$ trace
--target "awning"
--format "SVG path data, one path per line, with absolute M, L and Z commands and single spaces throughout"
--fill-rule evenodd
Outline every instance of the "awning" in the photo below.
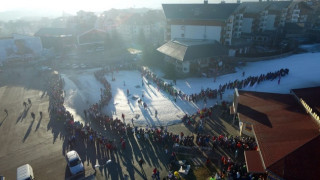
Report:
M 246 151 L 244 152 L 247 168 L 247 172 L 250 173 L 266 173 L 265 169 L 263 168 L 261 158 L 259 152 L 260 151 Z

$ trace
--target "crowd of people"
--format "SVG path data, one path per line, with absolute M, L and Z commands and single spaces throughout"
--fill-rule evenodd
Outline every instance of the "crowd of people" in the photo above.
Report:
M 165 91 L 169 94 L 175 97 L 175 101 L 178 96 L 183 100 L 195 102 L 197 102 L 200 100 L 204 100 L 206 103 L 207 99 L 207 98 L 214 99 L 218 98 L 222 99 L 222 96 L 226 89 L 232 89 L 236 88 L 241 89 L 249 86 L 251 87 L 263 81 L 269 80 L 273 80 L 278 79 L 278 85 L 280 82 L 281 77 L 288 75 L 289 71 L 289 69 L 285 68 L 284 70 L 283 68 L 279 70 L 274 72 L 270 72 L 266 74 L 262 74 L 258 76 L 250 76 L 243 80 L 239 80 L 237 79 L 232 82 L 232 81 L 229 82 L 222 85 L 220 84 L 218 89 L 212 89 L 208 88 L 204 90 L 202 88 L 201 92 L 188 95 L 179 90 L 176 89 L 173 85 L 173 83 L 168 83 L 163 80 L 160 78 L 155 74 L 146 68 L 142 67 L 140 70 L 143 76 L 145 76 L 148 80 L 152 80 L 157 86 L 159 90 L 159 88 Z
M 56 74 L 53 74 L 51 78 L 48 85 L 49 99 L 50 97 L 49 104 L 50 113 L 52 116 L 52 114 L 56 115 L 58 119 L 63 119 L 61 118 L 72 116 L 65 108 L 63 104 L 64 104 L 64 93 L 63 88 L 64 82 L 60 75 Z
M 92 105 L 88 110 L 84 110 L 85 117 L 95 121 L 105 130 L 119 135 L 120 139 L 121 148 L 125 150 L 126 144 L 124 136 L 131 136 L 135 135 L 138 140 L 156 142 L 157 145 L 161 145 L 166 153 L 169 153 L 169 147 L 174 144 L 178 144 L 181 146 L 188 146 L 192 147 L 196 145 L 203 147 L 211 147 L 213 151 L 217 146 L 234 152 L 236 157 L 240 150 L 256 150 L 257 146 L 253 138 L 243 138 L 226 135 L 212 136 L 204 133 L 200 133 L 193 135 L 176 134 L 172 132 L 168 132 L 167 127 L 150 127 L 140 128 L 134 125 L 132 118 L 132 126 L 125 122 L 125 115 L 122 113 L 122 119 L 109 117 L 101 112 L 101 108 L 108 104 L 112 96 L 111 91 L 111 86 L 104 76 L 106 73 L 113 73 L 116 69 L 104 68 L 94 73 L 98 81 L 102 83 L 104 87 L 101 91 L 101 97 L 100 101 Z M 59 75 L 55 75 L 49 83 L 50 93 L 50 111 L 58 115 L 58 117 L 66 120 L 66 126 L 71 135 L 68 140 L 71 147 L 78 138 L 86 143 L 94 144 L 107 151 L 117 150 L 117 144 L 115 139 L 110 139 L 98 132 L 92 129 L 89 125 L 75 122 L 71 113 L 64 108 L 63 103 L 64 99 L 63 92 L 63 87 L 64 81 Z M 288 74 L 289 69 L 282 69 L 276 72 L 253 77 L 251 76 L 244 80 L 231 82 L 221 85 L 218 90 L 210 90 L 202 91 L 198 94 L 186 95 L 181 92 L 176 90 L 174 86 L 165 82 L 150 71 L 143 68 L 141 70 L 142 76 L 156 83 L 158 87 L 175 97 L 179 96 L 183 99 L 190 101 L 197 101 L 198 99 L 215 98 L 214 93 L 223 92 L 227 89 L 238 88 L 240 89 L 249 85 L 252 86 L 256 83 L 266 80 L 272 80 Z M 200 124 L 204 123 L 203 120 L 212 115 L 214 107 L 200 109 L 196 114 L 190 116 L 186 114 L 182 119 L 186 123 L 190 124 L 195 122 L 195 118 L 199 116 L 201 121 Z M 229 173 L 228 177 L 242 175 L 238 165 L 227 161 L 226 165 L 224 160 L 220 175 Z
M 110 101 L 112 96 L 111 91 L 111 86 L 109 82 L 107 80 L 104 75 L 108 73 L 107 69 L 106 68 L 102 68 L 104 69 L 99 70 L 94 73 L 96 79 L 102 84 L 104 88 L 102 89 L 101 87 L 100 91 L 101 91 L 100 99 L 99 103 L 98 103 L 100 107 L 107 105 L 108 105 L 109 101 Z
M 228 179 L 243 179 L 243 177 L 245 177 L 252 176 L 247 173 L 247 169 L 245 164 L 243 163 L 236 163 L 229 158 L 230 157 L 221 156 L 220 166 L 221 172 L 216 174 L 216 179 L 223 179 L 226 177 L 228 177 Z
M 67 125 L 70 135 L 68 141 L 70 148 L 74 147 L 75 145 L 76 140 L 84 143 L 88 145 L 93 145 L 100 148 L 101 151 L 108 151 L 117 150 L 116 140 L 114 139 L 108 138 L 100 133 L 94 130 L 88 125 L 83 125 L 82 123 L 71 121 L 67 124 Z M 124 150 L 125 146 L 125 141 L 122 137 L 120 142 Z

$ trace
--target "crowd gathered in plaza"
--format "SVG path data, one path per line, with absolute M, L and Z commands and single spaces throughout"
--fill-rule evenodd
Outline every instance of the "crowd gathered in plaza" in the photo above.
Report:
M 166 154 L 171 154 L 169 163 L 176 161 L 176 156 L 172 156 L 175 152 L 175 147 L 205 147 L 209 148 L 213 151 L 218 148 L 222 148 L 232 154 L 232 159 L 236 160 L 240 151 L 249 150 L 257 150 L 257 145 L 253 138 L 236 137 L 226 134 L 220 134 L 219 136 L 211 135 L 207 132 L 197 129 L 192 135 L 184 135 L 182 131 L 178 134 L 168 131 L 168 126 L 154 127 L 139 127 L 134 125 L 134 119 L 126 119 L 126 114 L 121 114 L 120 118 L 114 118 L 102 113 L 101 108 L 107 105 L 112 97 L 110 83 L 105 79 L 105 74 L 111 73 L 112 74 L 119 69 L 128 67 L 119 67 L 117 68 L 104 68 L 94 73 L 97 80 L 103 84 L 103 88 L 101 88 L 101 97 L 100 101 L 94 104 L 88 109 L 84 111 L 85 118 L 98 124 L 104 130 L 103 133 L 97 131 L 93 129 L 87 124 L 83 124 L 75 120 L 72 114 L 66 110 L 63 104 L 64 100 L 64 93 L 63 89 L 64 81 L 59 75 L 54 75 L 49 83 L 50 107 L 50 114 L 54 113 L 58 119 L 65 119 L 66 128 L 70 134 L 68 141 L 71 148 L 76 145 L 75 141 L 80 141 L 94 145 L 105 152 L 110 152 L 119 149 L 119 145 L 123 151 L 126 149 L 126 137 L 130 138 L 135 137 L 138 141 L 145 142 L 151 142 L 152 144 L 161 146 Z M 174 96 L 190 101 L 196 101 L 200 99 L 215 98 L 227 89 L 238 88 L 240 89 L 247 86 L 252 86 L 257 83 L 267 80 L 279 79 L 289 73 L 289 69 L 282 69 L 272 73 L 262 74 L 259 76 L 250 76 L 244 80 L 237 80 L 219 86 L 218 90 L 207 89 L 202 91 L 198 94 L 186 95 L 181 92 L 176 90 L 174 86 L 165 82 L 150 71 L 142 67 L 141 72 L 142 76 L 156 83 L 159 88 Z M 239 180 L 239 177 L 248 176 L 243 164 L 232 161 L 230 156 L 228 157 L 223 156 L 221 159 L 221 172 L 215 178 L 232 177 Z M 199 110 L 195 114 L 191 115 L 186 114 L 181 120 L 187 124 L 192 125 L 196 124 L 203 129 L 205 121 L 211 118 L 214 110 L 217 105 Z M 108 138 L 105 132 L 114 134 L 120 137 L 120 140 Z M 222 101 L 221 105 L 226 107 L 226 102 Z M 178 177 L 171 175 L 169 179 L 174 179 Z M 155 171 L 152 177 L 158 177 Z M 200 120 L 196 123 L 197 116 Z M 116 80 L 113 76 L 111 80 Z M 206 161 L 209 162 L 210 158 Z

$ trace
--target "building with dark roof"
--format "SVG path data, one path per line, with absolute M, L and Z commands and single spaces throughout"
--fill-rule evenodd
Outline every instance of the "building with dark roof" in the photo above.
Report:
M 292 92 L 300 103 L 301 103 L 309 114 L 315 118 L 313 119 L 315 119 L 320 122 L 320 87 L 311 87 L 313 88 L 294 89 L 291 90 Z
M 94 28 L 88 29 L 84 28 L 86 29 L 76 28 L 78 29 L 70 28 L 42 28 L 37 32 L 34 35 L 40 37 L 44 48 L 53 48 L 57 49 L 62 50 L 68 49 L 76 47 L 81 47 L 85 46 L 86 48 L 89 46 L 95 46 L 93 47 L 99 46 L 103 46 L 104 40 L 106 33 L 105 31 Z
M 228 54 L 227 48 L 222 45 L 226 43 L 231 44 L 231 36 L 225 36 L 226 31 L 224 31 L 232 14 L 239 5 L 235 3 L 221 4 L 210 4 L 206 1 L 202 4 L 162 4 L 167 24 L 165 38 L 167 42 L 157 49 L 157 50 L 165 55 L 165 60 L 174 64 L 177 70 L 184 73 L 190 73 L 190 67 L 192 67 L 198 72 L 203 73 L 203 69 L 208 69 L 210 64 L 214 61 L 220 61 L 220 57 Z
M 40 28 L 33 36 L 40 37 L 41 40 L 44 48 L 49 49 L 49 48 L 60 49 L 66 49 L 72 47 L 76 44 L 76 34 L 74 29 L 68 28 Z
M 229 18 L 229 17 L 239 5 L 239 4 L 234 3 L 216 4 L 208 4 L 205 3 L 201 4 L 164 4 L 162 5 L 166 18 L 172 20 L 215 20 L 223 22 Z
M 240 5 L 235 3 L 217 4 L 209 4 L 205 2 L 204 4 L 162 4 L 167 23 L 166 32 L 166 41 L 183 38 L 188 39 L 194 39 L 215 40 L 223 43 L 225 40 L 224 36 L 222 35 L 224 27 L 226 27 L 226 23 L 232 14 L 236 9 Z
M 183 41 L 215 41 L 227 47 L 229 56 L 245 56 L 249 53 L 256 54 L 262 54 L 266 52 L 260 52 L 259 48 L 252 48 L 260 45 L 270 47 L 274 53 L 282 53 L 283 49 L 289 49 L 294 47 L 294 43 L 290 44 L 286 43 L 290 39 L 303 41 L 310 39 L 308 34 L 306 33 L 308 17 L 315 11 L 306 2 L 284 1 L 270 1 L 235 3 L 207 4 L 209 2 L 205 0 L 203 4 L 164 4 L 162 5 L 166 20 L 165 38 L 167 42 L 176 40 Z M 180 60 L 173 55 L 180 54 L 183 48 L 172 42 L 162 46 L 157 50 L 166 55 L 167 60 L 173 59 Z M 181 61 L 175 61 L 177 69 L 182 69 L 182 72 L 189 72 L 189 68 L 183 69 L 188 66 L 188 61 L 183 61 L 186 66 L 180 65 Z M 211 49 L 212 52 L 216 52 L 215 57 L 222 55 L 217 51 L 220 49 Z M 289 28 L 298 26 L 303 28 L 293 30 Z M 168 53 L 169 49 L 176 52 Z M 173 47 L 177 48 L 175 51 Z
M 239 120 L 240 133 L 250 136 L 255 138 L 258 146 L 258 151 L 245 151 L 245 157 L 247 165 L 247 169 L 249 173 L 266 173 L 270 179 L 318 179 L 318 173 L 320 169 L 320 155 L 318 152 L 320 145 L 319 118 L 313 114 L 319 106 L 319 94 L 320 86 L 313 88 L 291 90 L 292 94 L 282 94 L 259 92 L 239 91 L 235 90 L 235 96 L 233 105 L 233 109 L 236 116 Z M 307 107 L 303 102 L 305 100 L 313 110 L 308 112 Z
M 208 67 L 210 60 L 223 56 L 227 56 L 227 48 L 223 46 L 219 43 L 215 41 L 202 41 L 188 40 L 183 40 L 178 40 L 170 41 L 161 46 L 157 50 L 165 55 L 165 60 L 175 64 L 177 70 L 184 73 L 188 73 L 190 70 L 190 66 L 194 65 L 199 68 L 198 71 L 202 71 L 202 68 Z

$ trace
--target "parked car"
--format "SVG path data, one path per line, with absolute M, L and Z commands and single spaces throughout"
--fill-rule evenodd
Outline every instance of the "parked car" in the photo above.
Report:
M 68 166 L 72 175 L 79 174 L 79 173 L 83 173 L 84 171 L 84 167 L 79 155 L 78 154 L 77 152 L 73 150 L 74 151 L 70 151 L 66 154 L 66 158 Z
M 34 176 L 32 167 L 28 164 L 24 164 L 26 165 L 23 165 L 17 168 L 17 180 L 34 180 Z

